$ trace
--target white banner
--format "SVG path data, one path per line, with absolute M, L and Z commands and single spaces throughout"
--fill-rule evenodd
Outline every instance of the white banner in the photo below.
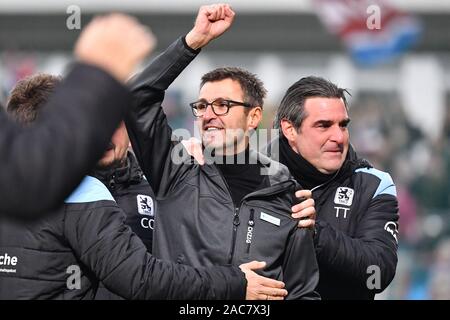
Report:
M 67 7 L 71 5 L 76 5 L 80 6 L 82 10 L 87 12 L 110 11 L 127 11 L 149 13 L 149 12 L 160 13 L 172 13 L 195 12 L 200 5 L 211 3 L 225 2 L 231 4 L 233 8 L 240 12 L 261 13 L 268 12 L 313 13 L 313 8 L 311 4 L 311 0 L 282 0 L 272 1 L 250 0 L 231 0 L 227 1 L 211 0 L 0 0 L 0 14 L 15 13 L 64 13 Z M 388 0 L 398 8 L 406 11 L 435 13 L 450 12 L 450 1 L 446 0 Z

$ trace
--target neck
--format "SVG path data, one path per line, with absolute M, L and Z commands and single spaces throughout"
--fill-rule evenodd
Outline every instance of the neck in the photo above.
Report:
M 311 189 L 326 182 L 331 179 L 332 179 L 335 173 L 331 174 L 322 173 L 298 153 L 294 151 L 284 136 L 280 137 L 280 162 L 286 165 L 291 173 L 300 185 L 302 185 L 304 188 Z
M 205 146 L 203 152 L 205 159 L 212 159 L 214 163 L 233 164 L 240 164 L 249 163 L 249 145 L 250 144 L 246 143 L 239 146 L 227 147 L 212 149 Z
M 233 156 L 242 153 L 246 150 L 248 149 L 249 145 L 248 139 L 242 139 L 242 141 L 235 141 L 235 143 L 231 145 L 225 145 L 221 148 L 219 148 L 215 149 L 215 154 L 219 156 Z

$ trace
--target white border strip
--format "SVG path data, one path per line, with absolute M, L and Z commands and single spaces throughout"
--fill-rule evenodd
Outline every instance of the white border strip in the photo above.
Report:
M 282 12 L 299 13 L 313 13 L 312 0 L 282 0 L 272 1 L 250 0 L 230 0 L 226 1 L 210 0 L 103 0 L 2 0 L 0 3 L 0 14 L 25 13 L 65 13 L 67 7 L 71 5 L 78 5 L 84 12 L 94 12 L 117 11 L 150 13 L 148 12 L 161 13 L 183 13 L 196 12 L 199 6 L 204 4 L 222 2 L 229 3 L 237 12 L 256 13 L 278 13 Z M 450 1 L 444 0 L 390 0 L 389 2 L 400 9 L 407 11 L 425 13 L 450 13 Z

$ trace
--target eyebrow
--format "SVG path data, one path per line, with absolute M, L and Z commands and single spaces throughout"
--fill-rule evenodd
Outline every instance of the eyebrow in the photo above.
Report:
M 218 98 L 213 98 L 215 99 L 211 100 L 211 102 L 219 99 L 226 100 L 236 100 L 228 97 L 216 97 Z M 208 100 L 204 98 L 200 98 L 196 101 L 201 102 L 199 101 L 204 102 L 208 102 Z
M 333 123 L 333 121 L 331 120 L 319 120 L 314 123 L 314 126 L 321 125 L 327 127 L 331 126 Z M 347 118 L 338 123 L 341 126 L 345 126 L 349 124 L 351 120 L 350 118 Z
M 349 118 L 347 118 L 342 121 L 340 123 L 341 126 L 347 126 L 351 121 L 351 119 Z

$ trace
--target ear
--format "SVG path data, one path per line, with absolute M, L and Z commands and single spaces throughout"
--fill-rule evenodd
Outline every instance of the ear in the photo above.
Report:
M 283 134 L 289 142 L 294 143 L 295 143 L 296 139 L 298 134 L 296 129 L 292 123 L 292 122 L 286 119 L 282 119 L 280 124 Z
M 251 109 L 248 116 L 248 127 L 251 129 L 256 129 L 262 119 L 262 108 L 258 106 Z

